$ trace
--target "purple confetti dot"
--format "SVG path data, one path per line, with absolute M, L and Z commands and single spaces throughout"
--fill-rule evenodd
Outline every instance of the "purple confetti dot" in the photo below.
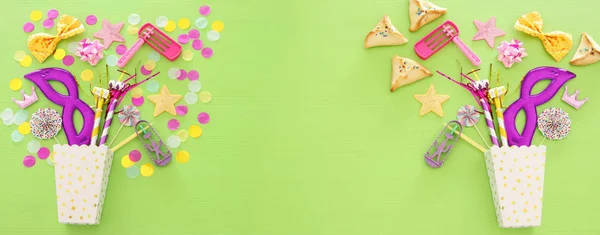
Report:
M 186 34 L 180 34 L 178 37 L 178 42 L 182 44 L 187 44 L 189 40 L 189 36 Z
M 204 16 L 206 16 L 210 14 L 210 10 L 211 10 L 209 6 L 208 5 L 204 5 L 199 8 L 199 13 Z
M 209 122 L 210 118 L 209 114 L 205 112 L 201 112 L 200 114 L 199 112 L 197 119 L 199 123 L 203 124 L 207 124 Z
M 30 22 L 26 22 L 23 27 L 24 32 L 28 33 L 32 32 L 35 28 L 35 25 L 34 24 Z
M 122 44 L 120 44 L 116 46 L 115 50 L 118 55 L 123 55 L 127 50 L 127 49 L 126 45 Z
M 23 165 L 28 168 L 33 167 L 35 165 L 36 161 L 35 157 L 31 156 L 26 156 L 23 161 Z
M 203 46 L 203 44 L 202 40 L 201 40 L 197 39 L 199 40 L 194 40 L 192 44 L 193 49 L 197 50 L 201 50 Z
M 47 19 L 43 21 L 43 27 L 47 29 L 53 28 L 55 23 L 54 24 L 54 20 L 50 19 Z
M 146 66 L 141 66 L 140 71 L 143 75 L 150 75 L 152 71 L 150 70 L 148 70 L 144 67 Z
M 56 19 L 58 17 L 59 13 L 56 9 L 52 9 L 48 11 L 47 14 L 48 18 L 51 19 Z
M 186 115 L 188 111 L 188 107 L 184 105 L 180 105 L 176 107 L 176 111 L 177 115 L 182 116 Z
M 142 96 L 141 96 L 137 98 L 133 98 L 132 96 L 132 104 L 136 106 L 140 106 L 143 105 L 144 101 L 144 97 Z
M 189 38 L 194 39 L 198 39 L 200 37 L 200 33 L 197 29 L 193 29 L 189 31 L 188 34 Z
M 181 80 L 185 80 L 187 77 L 187 72 L 183 69 L 180 70 L 180 76 L 176 79 Z
M 46 159 L 48 158 L 50 154 L 50 150 L 48 148 L 44 147 L 43 147 L 39 149 L 37 153 L 39 159 Z
M 199 76 L 199 75 L 198 71 L 194 70 L 192 70 L 188 72 L 187 76 L 189 80 L 194 81 L 194 80 L 198 80 Z
M 94 15 L 90 15 L 86 17 L 86 23 L 89 25 L 95 25 L 97 22 L 97 17 Z
M 202 49 L 201 53 L 204 58 L 209 58 L 213 56 L 213 50 L 211 48 L 207 47 Z
M 133 162 L 139 162 L 137 161 L 141 160 L 141 154 L 139 150 L 132 150 L 129 154 L 129 159 Z
M 176 119 L 172 119 L 168 121 L 168 128 L 173 131 L 178 129 L 180 125 L 179 121 Z
M 64 57 L 62 61 L 65 66 L 69 66 L 73 65 L 74 61 L 74 57 L 70 55 L 68 55 Z

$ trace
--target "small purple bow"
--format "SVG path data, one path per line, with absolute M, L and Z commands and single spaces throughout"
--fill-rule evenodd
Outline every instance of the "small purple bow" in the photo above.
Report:
M 87 61 L 93 66 L 94 66 L 104 57 L 103 53 L 104 47 L 98 40 L 94 40 L 92 41 L 86 38 L 79 42 L 79 46 L 76 51 L 75 55 L 81 57 L 82 62 L 83 61 Z
M 502 62 L 506 68 L 511 68 L 514 63 L 518 62 L 522 62 L 522 58 L 528 55 L 523 47 L 523 43 L 517 40 L 512 39 L 510 43 L 506 41 L 502 41 L 500 45 L 497 48 L 499 53 L 498 60 Z

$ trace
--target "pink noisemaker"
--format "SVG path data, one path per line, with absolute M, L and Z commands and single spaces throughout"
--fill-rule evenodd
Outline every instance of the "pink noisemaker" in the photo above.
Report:
M 140 29 L 138 33 L 139 38 L 133 46 L 126 51 L 116 64 L 120 67 L 124 67 L 143 44 L 147 44 L 156 51 L 169 60 L 172 61 L 176 60 L 182 52 L 182 47 L 172 39 L 150 23 L 145 23 Z
M 432 56 L 435 53 L 445 46 L 450 43 L 450 41 L 454 42 L 468 59 L 469 59 L 474 66 L 479 66 L 481 63 L 481 61 L 477 55 L 458 37 L 459 31 L 457 26 L 453 22 L 448 20 L 442 24 L 422 39 L 416 43 L 414 47 L 416 53 L 421 59 L 425 60 Z

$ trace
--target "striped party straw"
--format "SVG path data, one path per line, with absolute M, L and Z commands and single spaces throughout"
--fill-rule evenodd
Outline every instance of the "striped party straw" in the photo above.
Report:
M 92 91 L 92 92 L 96 98 L 96 108 L 94 120 L 94 124 L 90 146 L 92 145 L 96 145 L 97 139 L 98 139 L 99 127 L 100 122 L 103 109 L 104 103 L 109 96 L 109 91 L 105 89 L 98 87 L 95 86 Z
M 501 87 L 497 87 L 490 89 L 488 95 L 490 99 L 492 99 L 496 108 L 496 115 L 498 120 L 498 124 L 499 132 L 502 144 L 502 146 L 508 146 L 506 130 L 505 129 L 503 112 L 502 107 L 502 99 L 504 95 L 506 92 L 506 90 L 504 86 L 499 86 Z

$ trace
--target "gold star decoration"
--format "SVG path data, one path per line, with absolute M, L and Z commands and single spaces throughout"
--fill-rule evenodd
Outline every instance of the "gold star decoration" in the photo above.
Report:
M 176 116 L 175 104 L 182 98 L 182 95 L 171 94 L 168 89 L 167 85 L 163 85 L 162 89 L 158 95 L 151 95 L 147 97 L 151 102 L 155 104 L 154 117 L 156 117 L 164 112 L 168 112 L 174 116 Z
M 449 95 L 443 95 L 437 94 L 435 88 L 432 83 L 425 94 L 414 94 L 414 98 L 422 104 L 419 115 L 422 116 L 430 112 L 433 112 L 439 116 L 443 118 L 444 112 L 443 114 L 442 104 L 447 101 L 450 97 Z

